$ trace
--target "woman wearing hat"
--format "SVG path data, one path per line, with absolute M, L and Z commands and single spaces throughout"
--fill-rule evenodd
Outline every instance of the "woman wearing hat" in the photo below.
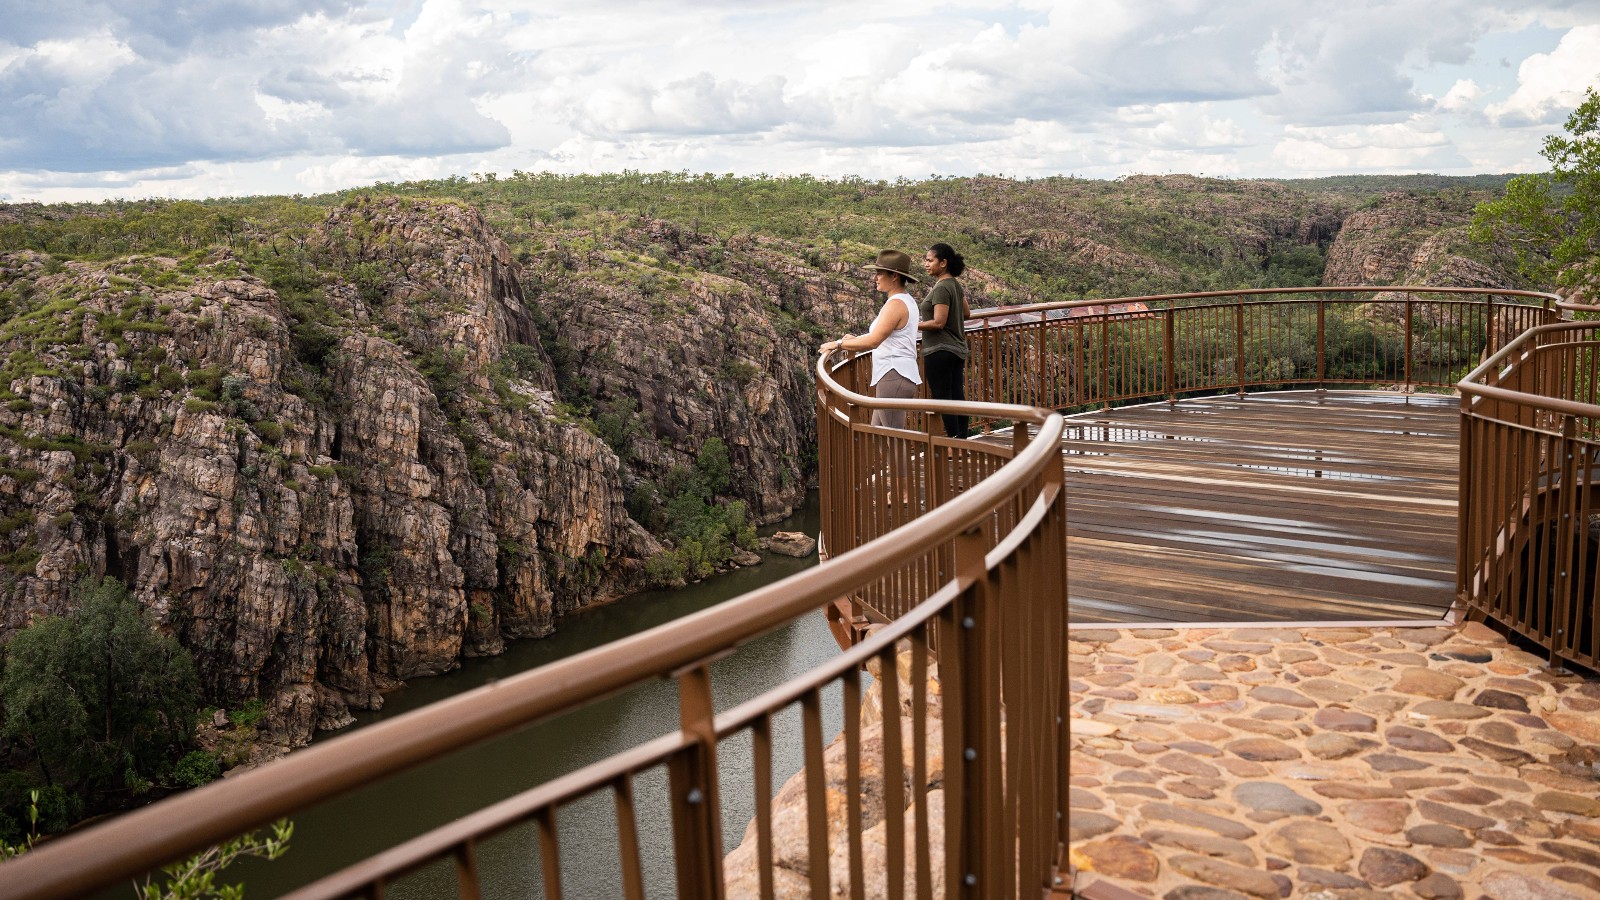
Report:
M 911 274 L 912 260 L 908 253 L 885 249 L 879 253 L 873 266 L 875 289 L 886 294 L 887 299 L 868 333 L 858 336 L 847 334 L 837 340 L 824 343 L 820 349 L 824 352 L 840 349 L 872 352 L 872 384 L 875 397 L 887 399 L 912 399 L 921 380 L 917 360 L 917 342 L 919 318 L 917 303 L 906 290 L 906 284 L 919 280 Z M 874 410 L 871 421 L 874 426 L 905 428 L 905 410 Z

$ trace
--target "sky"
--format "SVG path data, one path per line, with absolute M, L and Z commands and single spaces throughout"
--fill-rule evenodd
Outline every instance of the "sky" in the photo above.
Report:
M 1234 178 L 1425 172 L 1457 174 L 1542 171 L 1541 139 L 1558 131 L 1588 86 L 1600 86 L 1600 0 L 1068 0 L 872 2 L 520 0 L 0 0 L 0 202 L 314 194 L 375 183 L 483 173 L 673 171 L 894 179 L 987 174 L 1024 178 L 1182 173 Z

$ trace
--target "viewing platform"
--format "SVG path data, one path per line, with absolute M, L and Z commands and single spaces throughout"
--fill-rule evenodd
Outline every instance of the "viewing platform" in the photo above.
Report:
M 1068 487 L 1070 622 L 1170 623 L 1440 619 L 1454 602 L 1460 399 L 1442 394 L 1295 391 L 1151 403 L 1068 417 L 1063 442 Z

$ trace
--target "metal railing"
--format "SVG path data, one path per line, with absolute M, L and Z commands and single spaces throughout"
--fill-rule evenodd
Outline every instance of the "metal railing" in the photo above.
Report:
M 1532 328 L 1478 367 L 1461 382 L 1462 413 L 1458 575 L 1458 596 L 1473 614 L 1494 619 L 1545 649 L 1552 659 L 1600 669 L 1600 459 L 1600 322 L 1569 322 Z
M 1037 896 L 1050 885 L 1066 841 L 1067 739 L 1065 513 L 1060 416 L 1037 408 L 960 405 L 968 413 L 996 415 L 1030 426 L 1004 454 L 979 445 L 945 446 L 915 462 L 919 435 L 863 426 L 854 410 L 893 405 L 845 391 L 818 362 L 824 448 L 870 447 L 847 464 L 826 448 L 830 480 L 862 486 L 860 510 L 882 533 L 812 569 L 700 613 L 322 743 L 280 760 L 52 841 L 0 867 L 0 895 L 29 898 L 80 897 L 383 778 L 654 680 L 676 680 L 680 729 L 500 802 L 334 874 L 291 895 L 297 898 L 380 897 L 406 875 L 443 863 L 454 867 L 461 898 L 481 896 L 480 854 L 487 841 L 520 837 L 546 899 L 563 896 L 561 815 L 571 805 L 600 797 L 613 807 L 620 894 L 641 899 L 648 884 L 687 899 L 725 896 L 720 760 L 735 752 L 750 754 L 758 893 L 774 895 L 773 742 L 792 739 L 804 745 L 806 868 L 814 898 L 840 889 L 859 897 L 870 877 L 893 897 L 967 896 Z M 712 661 L 845 595 L 875 596 L 897 615 L 830 662 L 734 708 L 719 712 L 712 706 Z M 866 771 L 881 772 L 885 865 L 868 867 L 862 840 Z M 638 839 L 652 812 L 672 828 L 671 871 L 647 871 Z M 862 721 L 863 668 L 874 661 L 886 720 L 880 727 Z M 835 696 L 844 737 L 842 763 L 824 759 L 823 708 Z M 634 786 L 665 770 L 666 809 L 641 810 Z M 799 709 L 799 735 L 779 736 L 774 722 Z M 930 805 L 930 789 L 942 790 L 943 813 L 935 816 Z M 913 528 L 896 528 L 914 508 L 922 513 Z
M 1043 304 L 1015 309 L 974 310 L 969 328 L 968 398 L 1065 410 L 1210 393 L 1290 387 L 1341 387 L 1450 388 L 1485 357 L 1530 327 L 1552 321 L 1559 298 L 1547 293 L 1479 288 L 1351 286 L 1220 291 Z

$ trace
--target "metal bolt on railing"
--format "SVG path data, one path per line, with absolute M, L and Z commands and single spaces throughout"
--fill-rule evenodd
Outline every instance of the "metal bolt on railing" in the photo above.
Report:
M 975 626 L 975 619 L 969 616 L 962 619 L 962 626 L 966 629 L 973 629 Z
M 977 757 L 977 753 L 975 749 L 970 747 L 965 749 L 964 754 L 964 758 L 969 761 L 974 761 Z
M 970 887 L 977 885 L 977 879 L 976 875 L 972 873 L 967 873 L 964 879 L 965 884 Z
M 698 788 L 694 788 L 689 791 L 687 795 L 686 800 L 690 805 L 699 805 L 704 799 L 704 793 Z

